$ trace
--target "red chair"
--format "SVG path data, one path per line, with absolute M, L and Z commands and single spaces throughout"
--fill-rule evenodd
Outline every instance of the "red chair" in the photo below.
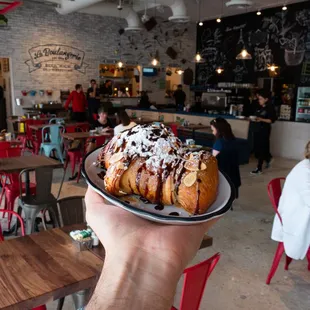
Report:
M 25 236 L 25 231 L 24 224 L 23 220 L 20 215 L 13 211 L 3 210 L 1 208 L 0 213 L 3 213 L 5 215 L 7 212 L 12 218 L 12 216 L 16 216 L 16 217 L 19 222 L 21 228 L 21 232 L 22 236 Z M 45 310 L 47 309 L 45 305 L 40 306 L 35 308 L 32 308 L 32 310 Z M 1 225 L 0 227 L 0 242 L 1 242 L 5 241 L 3 235 Z
M 9 211 L 13 211 L 16 198 L 20 196 L 19 185 L 19 173 L 11 173 L 9 174 L 1 174 L 1 180 L 2 190 L 0 198 L 0 205 L 4 196 L 5 198 L 5 204 L 4 209 Z M 12 147 L 10 142 L 0 142 L 0 157 L 4 158 L 19 157 L 21 156 L 22 148 L 18 146 L 16 147 Z M 35 195 L 36 189 L 36 184 L 30 182 L 30 192 Z M 9 213 L 8 220 L 9 229 L 10 227 L 12 215 Z M 27 190 L 25 184 L 23 184 L 23 191 Z M 6 147 L 6 149 L 3 148 Z
M 26 134 L 22 136 L 19 136 L 23 144 L 23 152 L 28 151 L 29 151 L 34 154 L 38 154 L 39 152 L 40 146 L 42 142 L 41 131 L 37 130 L 34 134 L 33 131 L 29 126 L 32 125 L 40 125 L 45 124 L 45 121 L 41 120 L 28 119 L 26 120 L 25 121 L 25 130 Z
M 181 300 L 180 306 L 180 310 L 198 310 L 201 302 L 204 291 L 207 281 L 218 262 L 220 258 L 220 253 L 217 253 L 209 259 L 201 263 L 194 266 L 188 268 L 184 270 L 184 281 Z M 178 309 L 172 306 L 171 310 L 176 310 Z
M 78 162 L 79 164 L 80 159 L 82 156 L 82 151 L 78 149 L 76 150 L 70 150 L 66 149 L 67 156 L 66 154 L 65 170 L 65 172 L 68 166 L 70 160 L 71 164 L 72 176 L 73 177 L 75 173 L 75 167 Z M 81 127 L 81 125 L 66 125 L 65 127 L 65 131 L 68 133 L 80 132 L 85 131 L 83 125 L 83 123 Z M 65 146 L 65 148 L 69 147 L 67 146 Z
M 106 139 L 106 136 L 95 136 L 91 138 L 90 138 L 86 141 L 85 146 L 84 154 L 86 154 L 86 150 L 88 145 L 91 141 L 93 139 L 97 140 L 96 141 L 96 147 L 100 147 L 101 146 L 105 143 Z M 81 171 L 83 159 L 83 155 L 80 159 L 78 175 L 77 180 L 77 182 L 78 184 L 81 176 Z
M 276 178 L 271 181 L 268 185 L 268 195 L 275 211 L 280 220 L 281 224 L 282 223 L 282 219 L 279 213 L 278 212 L 278 206 L 282 191 L 282 181 L 285 181 L 285 178 Z M 267 278 L 266 283 L 268 285 L 269 285 L 277 269 L 283 254 L 285 251 L 283 242 L 279 242 L 278 245 L 274 258 L 272 266 Z M 292 262 L 292 258 L 286 255 L 285 270 L 288 270 L 288 268 L 291 262 Z M 310 272 L 310 247 L 307 254 L 308 264 L 308 269 Z

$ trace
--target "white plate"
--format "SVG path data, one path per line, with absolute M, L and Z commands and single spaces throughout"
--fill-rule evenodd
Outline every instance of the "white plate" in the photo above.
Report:
M 221 216 L 229 210 L 235 198 L 235 192 L 232 183 L 221 173 L 219 173 L 219 186 L 217 199 L 204 215 L 192 215 L 180 208 L 173 206 L 164 206 L 164 207 L 152 204 L 139 196 L 135 195 L 130 195 L 122 197 L 116 197 L 106 191 L 104 185 L 104 181 L 98 174 L 104 174 L 102 169 L 96 166 L 97 158 L 102 148 L 101 147 L 86 155 L 83 162 L 82 172 L 85 177 L 88 184 L 98 193 L 111 203 L 141 217 L 152 221 L 166 224 L 183 225 L 188 225 L 202 223 Z

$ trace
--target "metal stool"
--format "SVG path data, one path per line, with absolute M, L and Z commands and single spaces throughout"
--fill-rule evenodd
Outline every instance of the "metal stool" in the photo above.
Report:
M 40 212 L 44 210 L 48 210 L 50 215 L 53 219 L 53 223 L 57 226 L 59 226 L 58 222 L 57 211 L 57 200 L 51 192 L 52 183 L 53 175 L 53 168 L 49 168 L 41 167 L 43 168 L 31 169 L 26 169 L 21 172 L 19 177 L 20 189 L 20 196 L 18 200 L 18 213 L 20 213 L 23 209 L 25 216 L 26 235 L 33 233 L 35 229 L 35 221 L 37 216 Z M 21 185 L 23 176 L 24 174 L 29 181 L 29 173 L 33 171 L 35 174 L 36 186 L 36 193 L 37 194 L 33 195 L 27 191 L 23 194 Z

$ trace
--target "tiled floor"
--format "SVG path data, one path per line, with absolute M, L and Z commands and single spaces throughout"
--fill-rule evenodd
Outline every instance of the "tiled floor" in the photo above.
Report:
M 234 211 L 229 213 L 217 223 L 210 233 L 214 238 L 214 243 L 213 247 L 199 251 L 191 265 L 204 260 L 217 252 L 221 252 L 221 258 L 208 283 L 206 289 L 200 309 L 217 310 L 235 310 L 239 309 L 254 310 L 263 310 L 267 309 L 278 310 L 310 310 L 310 274 L 307 270 L 307 261 L 293 261 L 288 272 L 284 270 L 283 261 L 270 286 L 264 284 L 275 253 L 276 243 L 270 240 L 270 235 L 273 218 L 273 210 L 269 202 L 266 190 L 267 183 L 274 177 L 286 176 L 296 162 L 277 158 L 272 168 L 261 176 L 253 177 L 248 174 L 254 164 L 241 167 L 243 184 L 240 191 L 240 199 L 235 203 Z M 73 182 L 66 182 L 62 192 L 62 196 L 85 194 L 86 186 L 82 180 L 80 186 Z M 71 297 L 67 297 L 64 310 L 73 309 Z M 53 189 L 58 190 L 60 176 L 60 170 L 56 176 L 56 183 Z M 176 300 L 178 300 L 181 290 L 181 282 L 177 288 Z M 48 304 L 48 309 L 56 309 L 57 302 Z

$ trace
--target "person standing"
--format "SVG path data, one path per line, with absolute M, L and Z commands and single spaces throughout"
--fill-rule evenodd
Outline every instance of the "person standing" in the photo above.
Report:
M 88 107 L 89 115 L 89 120 L 90 124 L 94 124 L 95 120 L 94 115 L 97 115 L 100 104 L 100 91 L 97 85 L 96 80 L 92 79 L 90 82 L 91 85 L 89 89 L 88 87 L 87 94 Z
M 83 122 L 87 119 L 86 118 L 85 114 L 87 105 L 87 101 L 83 91 L 82 86 L 81 84 L 76 84 L 75 89 L 75 90 L 71 92 L 65 104 L 64 109 L 68 110 L 70 103 L 72 103 L 72 113 L 73 111 L 72 119 L 76 121 L 77 122 Z
M 254 144 L 254 151 L 255 155 L 258 160 L 257 168 L 250 173 L 253 175 L 257 175 L 262 174 L 262 170 L 264 161 L 266 162 L 266 168 L 269 168 L 272 158 L 270 151 L 270 143 L 271 125 L 275 122 L 277 118 L 275 109 L 270 100 L 270 92 L 266 90 L 262 89 L 257 92 L 257 96 L 259 105 L 255 113 L 256 119 L 251 120 L 252 122 L 251 127 L 253 132 Z
M 100 89 L 100 93 L 105 97 L 107 97 L 112 96 L 113 92 L 112 87 L 112 81 L 110 80 L 106 80 L 106 81 Z
M 215 142 L 213 146 L 212 155 L 217 158 L 220 171 L 224 172 L 231 180 L 235 187 L 236 199 L 239 195 L 239 188 L 241 185 L 241 180 L 239 166 L 238 149 L 235 137 L 233 133 L 230 125 L 225 119 L 221 118 L 216 118 L 210 122 L 212 132 L 215 137 Z
M 181 84 L 179 85 L 178 86 L 176 91 L 175 91 L 173 96 L 175 100 L 176 106 L 177 111 L 183 111 L 185 106 L 186 96 L 185 91 L 184 93 L 183 88 Z

